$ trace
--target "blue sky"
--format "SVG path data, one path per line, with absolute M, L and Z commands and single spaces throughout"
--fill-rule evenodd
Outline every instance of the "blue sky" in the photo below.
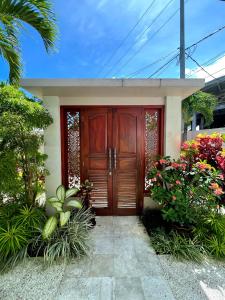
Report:
M 170 0 L 157 0 L 147 14 L 107 65 L 106 63 L 124 38 L 153 0 L 84 0 L 80 1 L 72 0 L 53 0 L 57 17 L 59 30 L 59 38 L 57 42 L 57 51 L 49 56 L 45 51 L 41 39 L 33 30 L 23 32 L 21 36 L 24 67 L 23 75 L 27 78 L 74 78 L 127 77 L 139 69 L 176 50 L 179 45 L 179 13 L 172 20 L 156 34 L 157 31 L 163 24 L 179 7 L 179 0 L 174 0 L 151 27 L 147 29 L 162 8 L 167 4 Z M 225 25 L 225 3 L 218 0 L 187 0 L 186 7 L 186 47 L 211 32 Z M 191 55 L 201 64 L 214 57 L 218 54 L 225 55 L 225 30 L 200 44 Z M 167 69 L 153 77 L 179 77 L 179 67 L 175 61 Z M 161 65 L 170 59 L 172 55 L 167 58 L 135 75 L 135 77 L 147 77 L 154 73 Z M 195 77 L 207 77 L 208 75 L 201 70 L 189 59 L 187 63 L 187 74 L 193 69 L 198 72 L 191 75 Z M 216 72 L 225 66 L 225 60 L 223 57 L 205 68 L 212 73 Z M 0 59 L 0 79 L 7 79 L 8 70 L 6 63 Z M 225 74 L 225 69 L 215 75 L 216 77 Z M 130 59 L 142 46 L 141 51 L 130 60 Z

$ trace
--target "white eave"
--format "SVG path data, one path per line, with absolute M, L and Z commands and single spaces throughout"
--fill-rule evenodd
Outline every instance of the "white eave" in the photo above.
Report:
M 184 99 L 198 90 L 204 87 L 205 83 L 204 79 L 22 79 L 20 83 L 22 87 L 37 96 L 49 96 L 70 97 L 77 96 L 81 97 L 90 96 L 130 96 L 128 95 L 143 97 L 149 96 L 153 97 L 172 96 L 180 96 Z

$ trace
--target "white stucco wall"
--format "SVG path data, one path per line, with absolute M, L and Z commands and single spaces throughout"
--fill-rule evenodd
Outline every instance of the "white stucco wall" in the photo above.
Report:
M 165 130 L 164 149 L 164 153 L 166 156 L 170 156 L 173 158 L 178 158 L 180 153 L 181 139 L 181 120 L 182 116 L 181 113 L 181 101 L 182 101 L 181 97 L 173 96 L 167 96 L 165 102 Z
M 61 184 L 61 149 L 60 126 L 60 101 L 59 97 L 53 96 L 43 97 L 44 104 L 49 111 L 53 119 L 53 124 L 48 127 L 44 134 L 44 151 L 48 156 L 46 163 L 46 166 L 50 173 L 50 175 L 46 179 L 46 186 L 47 196 L 54 195 L 56 190 L 57 186 Z

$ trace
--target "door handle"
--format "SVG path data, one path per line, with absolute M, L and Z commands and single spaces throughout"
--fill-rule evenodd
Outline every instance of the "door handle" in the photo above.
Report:
M 117 151 L 115 147 L 114 149 L 114 169 L 118 168 L 117 167 Z
M 108 164 L 109 174 L 111 177 L 112 173 L 112 150 L 110 147 L 108 150 Z

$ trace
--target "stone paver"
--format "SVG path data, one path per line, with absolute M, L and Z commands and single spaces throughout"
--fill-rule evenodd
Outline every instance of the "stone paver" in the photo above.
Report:
M 97 225 L 91 232 L 93 247 L 89 257 L 85 257 L 79 260 L 74 260 L 69 265 L 57 264 L 43 270 L 42 259 L 30 259 L 19 265 L 13 270 L 6 274 L 0 276 L 0 299 L 11 300 L 133 300 L 225 300 L 225 263 L 212 261 L 207 261 L 200 265 L 190 262 L 179 262 L 174 260 L 169 256 L 157 256 L 150 245 L 150 240 L 138 218 L 139 217 L 97 217 Z
M 164 278 L 162 274 L 162 269 L 158 259 L 150 245 L 149 238 L 144 229 L 143 225 L 139 222 L 138 217 L 97 217 L 97 224 L 92 233 L 93 243 L 93 252 L 89 257 L 73 263 L 66 267 L 64 278 L 61 282 L 56 300 L 63 300 L 71 299 L 78 300 L 97 300 L 101 299 L 106 300 L 157 300 L 166 299 L 171 300 L 175 299 L 168 283 Z

